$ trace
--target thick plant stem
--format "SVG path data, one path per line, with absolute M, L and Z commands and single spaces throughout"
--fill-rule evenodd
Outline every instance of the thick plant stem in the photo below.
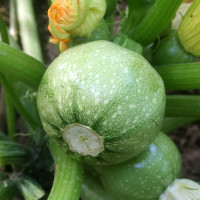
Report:
M 121 28 L 122 32 L 127 34 L 128 35 L 142 20 L 148 11 L 152 6 L 153 5 L 153 1 L 145 0 L 128 0 L 128 15 L 126 19 L 123 22 L 121 26 Z
M 165 115 L 168 117 L 180 117 L 185 118 L 183 117 L 196 118 L 200 118 L 200 96 L 192 95 L 168 95 L 167 98 L 166 107 L 166 111 Z
M 200 63 L 198 62 L 194 63 L 178 64 L 163 65 L 154 67 L 158 73 L 159 73 L 163 80 L 166 88 L 166 90 L 181 90 L 196 89 L 200 89 Z
M 0 72 L 1 72 L 5 74 L 23 82 L 28 85 L 36 91 L 38 87 L 41 79 L 46 69 L 45 65 L 40 62 L 32 57 L 20 51 L 9 46 L 2 42 L 0 42 Z
M 6 99 L 6 115 L 7 119 L 8 133 L 9 137 L 14 140 L 15 138 L 16 127 L 15 112 L 14 107 L 13 107 L 11 102 L 8 96 L 6 95 L 8 94 L 5 95 Z
M 43 60 L 42 56 L 42 52 L 39 39 L 35 17 L 32 2 L 32 0 L 19 0 L 21 1 L 17 1 L 17 13 L 20 30 L 22 44 L 24 51 L 25 52 L 30 55 L 39 60 L 42 62 Z
M 80 195 L 82 182 L 83 180 L 83 171 L 82 164 L 76 161 L 71 158 L 64 152 L 58 147 L 54 144 L 52 144 L 50 148 L 55 162 L 56 164 L 56 168 L 54 181 L 48 200 L 78 200 Z
M 167 26 L 175 15 L 176 12 L 178 8 L 182 2 L 182 0 L 167 0 L 169 1 L 163 0 L 157 0 L 153 6 L 146 15 L 143 19 L 136 27 L 136 28 L 129 27 L 132 29 L 127 31 L 129 37 L 139 43 L 140 43 L 145 46 L 149 44 L 155 40 L 159 35 Z M 129 5 L 135 1 L 129 1 Z M 130 23 L 132 24 L 133 23 L 130 19 Z M 131 4 L 129 7 L 131 8 Z
M 36 121 L 35 120 L 26 110 L 20 102 L 18 98 L 13 91 L 9 83 L 5 77 L 4 75 L 0 74 L 0 82 L 5 90 L 6 92 L 7 97 L 8 97 L 12 104 L 19 112 L 23 117 L 30 125 L 33 129 L 34 130 L 38 129 L 40 127 L 40 123 Z
M 191 118 L 175 117 L 166 117 L 163 122 L 162 128 L 161 131 L 165 133 L 168 133 L 183 125 L 193 122 L 196 120 L 198 120 L 198 118 Z

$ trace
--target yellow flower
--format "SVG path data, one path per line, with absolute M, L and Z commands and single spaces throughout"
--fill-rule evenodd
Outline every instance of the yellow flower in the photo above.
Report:
M 192 4 L 184 16 L 182 21 L 178 28 L 178 36 L 181 43 L 186 51 L 189 52 L 194 55 L 199 56 L 200 56 L 200 0 L 194 0 Z
M 63 51 L 67 48 L 66 44 L 70 41 L 69 38 L 72 37 L 81 37 L 85 36 L 86 37 L 90 36 L 96 25 L 103 17 L 105 13 L 106 9 L 106 4 L 105 0 L 55 0 L 52 4 L 48 11 L 49 21 L 49 30 L 53 36 L 50 40 L 51 43 L 60 44 L 58 45 L 62 48 L 59 50 Z

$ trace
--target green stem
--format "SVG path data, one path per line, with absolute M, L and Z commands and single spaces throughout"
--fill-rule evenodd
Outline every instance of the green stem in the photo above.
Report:
M 14 93 L 12 88 L 9 83 L 6 79 L 4 75 L 0 74 L 0 82 L 7 93 L 6 94 L 7 96 L 10 100 L 12 104 L 19 112 L 23 117 L 30 125 L 33 129 L 34 130 L 38 129 L 40 127 L 40 123 L 36 121 L 35 120 L 26 110 L 20 102 L 18 98 L 15 93 Z
M 127 20 L 124 20 L 121 26 L 121 28 L 122 32 L 128 34 L 139 24 L 153 4 L 153 1 L 145 0 L 128 0 L 128 15 L 126 19 Z
M 32 57 L 16 49 L 9 46 L 2 42 L 0 42 L 0 72 L 7 74 L 7 75 L 23 82 L 31 87 L 36 91 L 38 87 L 41 79 L 46 69 L 45 65 L 40 62 Z
M 163 65 L 155 67 L 156 71 L 159 73 L 163 80 L 166 88 L 166 90 L 183 90 L 196 89 L 200 89 L 200 63 L 198 62 L 196 63 L 177 64 Z
M 167 96 L 166 111 L 166 117 L 180 117 L 185 118 L 183 117 L 196 118 L 200 118 L 200 96 L 192 95 L 169 95 Z
M 17 27 L 16 12 L 16 0 L 10 0 L 9 3 L 10 3 L 9 7 L 10 11 L 9 14 L 10 12 L 10 24 L 9 31 L 11 35 L 14 39 L 15 40 L 17 40 Z
M 8 134 L 12 140 L 15 136 L 14 135 L 16 131 L 15 122 L 16 124 L 15 115 L 15 111 L 13 105 L 12 105 L 10 100 L 7 94 L 9 92 L 5 90 L 5 96 L 6 110 L 7 124 L 8 130 Z M 9 44 L 9 38 L 6 25 L 3 20 L 1 15 L 0 15 L 1 35 L 1 40 L 6 43 Z
M 15 117 L 15 112 L 14 107 L 13 107 L 11 102 L 7 94 L 5 94 L 6 104 L 6 112 L 7 122 L 8 130 L 8 134 L 11 139 L 15 140 L 16 126 L 15 127 L 16 122 Z
M 164 120 L 161 131 L 165 133 L 168 133 L 183 125 L 190 123 L 197 120 L 199 118 L 191 118 L 175 117 L 166 117 Z
M 17 13 L 20 30 L 22 44 L 23 48 L 26 53 L 43 62 L 42 53 L 42 52 L 39 39 L 38 31 L 35 18 L 32 2 L 32 0 L 19 0 L 21 1 L 17 1 Z
M 9 38 L 7 32 L 7 28 L 5 23 L 0 13 L 0 29 L 1 41 L 5 42 L 5 43 L 9 44 Z
M 155 40 L 159 35 L 167 26 L 175 15 L 176 12 L 182 2 L 182 0 L 157 0 L 149 11 L 140 23 L 134 28 L 130 25 L 130 29 L 131 30 L 127 31 L 129 37 L 136 41 L 136 42 L 140 43 L 144 46 L 148 45 L 149 44 Z M 135 4 L 133 0 L 132 1 L 130 0 L 129 3 L 129 7 L 132 8 L 131 4 Z M 130 24 L 132 24 L 132 20 L 130 20 Z M 131 9 L 130 12 L 132 13 Z
M 51 151 L 56 164 L 56 168 L 54 181 L 48 200 L 78 200 L 80 195 L 82 182 L 83 180 L 83 171 L 82 164 L 76 161 L 71 158 L 58 147 L 54 144 L 51 147 Z

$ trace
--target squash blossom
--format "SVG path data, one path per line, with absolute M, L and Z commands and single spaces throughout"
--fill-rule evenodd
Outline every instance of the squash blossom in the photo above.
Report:
M 91 1 L 85 0 L 55 0 L 52 4 L 48 11 L 49 23 L 48 28 L 54 38 L 50 38 L 50 43 L 59 44 L 59 48 L 61 52 L 67 49 L 67 45 L 70 41 L 70 37 L 89 37 L 99 21 L 103 18 L 106 10 L 106 4 L 105 0 L 89 0 Z
M 198 200 L 200 196 L 200 185 L 197 183 L 191 180 L 187 179 L 177 179 L 169 186 L 168 187 L 164 193 L 160 196 L 159 200 L 181 200 L 186 200 L 191 199 Z
M 186 1 L 184 1 L 180 6 L 176 13 L 176 15 L 172 22 L 172 29 L 177 30 L 181 22 L 183 17 L 186 13 L 190 6 L 191 6 L 192 2 Z
M 200 56 L 200 14 L 200 0 L 194 0 L 192 4 L 184 16 L 182 21 L 178 28 L 178 36 L 181 43 L 186 51 L 194 55 L 199 56 Z

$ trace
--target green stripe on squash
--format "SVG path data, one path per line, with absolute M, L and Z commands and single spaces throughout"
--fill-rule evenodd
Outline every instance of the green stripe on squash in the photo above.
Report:
M 85 163 L 94 165 L 101 164 L 111 164 L 123 162 L 143 151 L 156 137 L 160 130 L 164 115 L 165 101 L 165 92 L 162 79 L 144 58 L 140 55 L 107 41 L 96 41 L 72 47 L 63 53 L 50 65 L 43 78 L 39 87 L 37 100 L 39 113 L 45 130 L 52 139 L 74 158 Z M 98 145 L 100 145 L 99 152 L 95 154 L 91 153 L 94 149 L 98 150 Z M 73 129 L 68 129 L 70 124 Z M 80 128 L 77 132 L 76 125 Z M 100 144 L 103 143 L 103 149 Z M 82 145 L 83 148 L 78 148 Z

